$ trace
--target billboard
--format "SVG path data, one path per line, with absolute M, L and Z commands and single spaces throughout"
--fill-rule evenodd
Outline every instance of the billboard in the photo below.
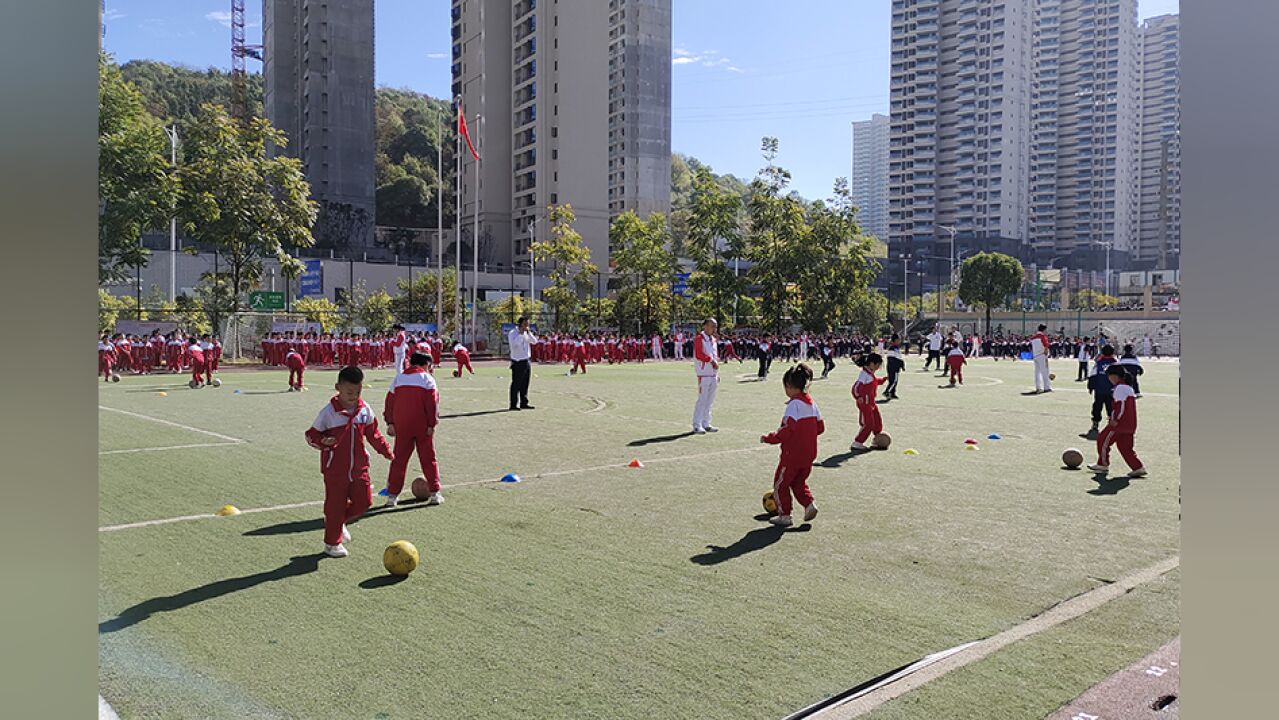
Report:
M 323 297 L 323 265 L 321 260 L 317 259 L 304 260 L 306 270 L 299 277 L 299 297 Z

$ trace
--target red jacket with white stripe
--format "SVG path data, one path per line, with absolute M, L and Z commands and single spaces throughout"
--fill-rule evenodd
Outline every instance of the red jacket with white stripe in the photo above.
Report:
M 859 408 L 865 410 L 877 410 L 876 399 L 877 389 L 882 380 L 876 377 L 868 371 L 863 370 L 852 387 L 852 394 Z
M 1136 432 L 1137 426 L 1136 397 L 1135 392 L 1131 386 L 1125 383 L 1120 383 L 1114 387 L 1112 392 L 1113 402 L 1111 421 L 1116 427 L 1116 432 L 1124 434 L 1132 434 Z
M 349 481 L 368 476 L 369 456 L 364 444 L 366 438 L 377 452 L 388 459 L 392 459 L 392 449 L 378 429 L 377 419 L 372 409 L 361 399 L 354 409 L 348 410 L 342 407 L 338 398 L 334 396 L 320 412 L 312 426 L 305 434 L 308 444 L 321 451 L 321 470 L 326 478 L 345 478 Z M 323 440 L 330 437 L 335 438 L 337 442 L 330 446 L 323 445 Z
M 1045 357 L 1049 347 L 1050 341 L 1044 332 L 1038 332 L 1031 337 L 1031 349 L 1033 358 Z
M 781 464 L 790 467 L 804 467 L 812 464 L 817 454 L 818 438 L 824 431 L 824 422 L 820 412 L 810 396 L 803 394 L 791 400 L 787 403 L 779 429 L 763 438 L 767 444 L 781 444 Z
M 717 369 L 711 364 L 718 361 L 718 350 L 716 340 L 703 332 L 696 336 L 694 342 L 695 372 L 698 377 L 711 376 L 717 375 Z
M 396 376 L 386 394 L 383 418 L 388 425 L 395 425 L 396 436 L 412 436 L 424 432 L 426 428 L 435 427 L 438 423 L 438 390 L 433 376 L 423 367 L 414 366 L 407 371 Z

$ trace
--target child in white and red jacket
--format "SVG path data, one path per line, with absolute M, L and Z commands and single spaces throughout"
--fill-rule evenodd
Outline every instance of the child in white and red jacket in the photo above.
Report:
M 452 349 L 452 354 L 457 364 L 457 368 L 454 373 L 454 377 L 461 377 L 464 367 L 471 375 L 475 374 L 470 362 L 469 350 L 460 341 L 456 341 Z
M 409 369 L 395 377 L 386 395 L 383 418 L 387 425 L 387 434 L 394 438 L 394 456 L 387 479 L 387 507 L 395 507 L 398 503 L 398 496 L 403 490 L 408 462 L 415 449 L 430 492 L 429 505 L 437 505 L 443 502 L 434 442 L 435 429 L 438 424 L 439 393 L 434 377 L 428 370 L 430 355 L 414 352 L 409 358 Z
M 883 359 L 879 354 L 872 352 L 860 357 L 857 364 L 863 369 L 853 386 L 852 391 L 859 413 L 859 431 L 850 447 L 851 451 L 862 451 L 870 449 L 864 443 L 872 435 L 877 436 L 883 431 L 882 422 L 876 398 L 882 379 L 876 378 L 875 373 L 882 367 Z
M 1112 394 L 1113 408 L 1109 423 L 1097 438 L 1098 462 L 1089 466 L 1090 470 L 1100 475 L 1108 475 L 1110 462 L 1110 449 L 1112 445 L 1117 446 L 1122 456 L 1131 470 L 1126 477 L 1133 478 L 1145 477 L 1148 473 L 1133 447 L 1137 427 L 1136 394 L 1130 383 L 1131 377 L 1125 367 L 1120 363 L 1115 363 L 1108 366 L 1106 371 L 1109 381 L 1113 386 Z
M 100 339 L 98 346 L 98 372 L 102 375 L 104 382 L 109 382 L 111 377 L 113 368 L 116 358 L 116 351 L 114 346 L 110 340 L 109 335 L 103 334 Z
M 349 554 L 344 544 L 352 539 L 346 523 L 368 511 L 372 501 L 368 453 L 363 442 L 369 441 L 377 452 L 389 460 L 393 459 L 391 448 L 378 429 L 377 418 L 373 411 L 360 397 L 364 375 L 358 367 L 349 366 L 340 370 L 335 388 L 337 393 L 320 412 L 312 426 L 305 434 L 308 444 L 321 451 L 320 463 L 325 486 L 324 514 L 325 528 L 324 538 L 325 554 L 331 557 L 344 557 Z
M 284 358 L 284 364 L 289 368 L 289 392 L 301 392 L 305 390 L 304 382 L 303 378 L 306 367 L 306 362 L 302 355 L 296 350 L 290 348 Z
M 781 445 L 781 455 L 774 477 L 773 490 L 779 513 L 768 521 L 783 528 L 791 526 L 792 496 L 805 510 L 803 520 L 807 522 L 816 518 L 817 511 L 812 494 L 807 483 L 817 452 L 818 438 L 824 431 L 824 422 L 820 412 L 807 391 L 813 377 L 812 370 L 802 363 L 787 371 L 783 377 L 784 390 L 788 399 L 779 430 L 759 438 L 762 443 Z
M 962 366 L 966 364 L 966 359 L 962 349 L 958 343 L 950 341 L 948 350 L 946 354 L 946 362 L 950 373 L 949 386 L 955 386 L 957 379 L 959 386 L 963 384 Z

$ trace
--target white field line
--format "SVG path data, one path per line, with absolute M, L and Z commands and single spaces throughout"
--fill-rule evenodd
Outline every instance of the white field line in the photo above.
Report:
M 99 410 L 105 410 L 145 420 L 178 428 L 189 431 L 214 437 L 232 443 L 246 443 L 248 440 L 241 439 L 202 429 L 134 412 L 99 405 Z
M 120 720 L 117 714 L 110 705 L 101 695 L 99 695 L 98 702 L 98 720 Z
M 174 450 L 199 448 L 233 446 L 247 443 L 241 442 L 219 442 L 217 443 L 202 443 L 178 445 L 123 449 L 99 451 L 99 456 L 108 455 L 125 454 Z
M 100 533 L 213 518 L 218 516 L 211 513 L 197 514 L 98 527 Z M 721 450 L 680 456 L 646 459 L 645 464 L 686 461 L 719 455 L 748 452 L 772 448 L 766 445 L 757 445 L 752 447 Z M 629 461 L 573 469 L 544 472 L 531 475 L 529 479 L 538 479 L 628 467 Z M 240 510 L 242 514 L 249 514 L 285 510 L 324 505 L 322 500 L 308 501 Z M 446 484 L 442 484 L 442 488 L 447 489 L 502 483 L 500 479 L 479 479 Z
M 973 643 L 957 652 L 922 669 L 899 682 L 883 685 L 811 716 L 823 720 L 846 720 L 863 716 L 881 706 L 955 670 L 980 660 L 1009 645 L 1087 614 L 1140 586 L 1153 581 L 1177 568 L 1180 560 L 1179 556 L 1173 556 L 1142 569 L 1114 582 L 1070 598 L 1023 622 L 989 638 Z

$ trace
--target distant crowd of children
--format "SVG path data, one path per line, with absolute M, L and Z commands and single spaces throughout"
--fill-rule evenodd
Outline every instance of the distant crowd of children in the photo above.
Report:
M 194 381 L 201 384 L 211 382 L 213 373 L 217 371 L 222 355 L 222 344 L 217 336 L 206 334 L 201 336 L 185 335 L 181 330 L 161 335 L 157 329 L 148 337 L 118 333 L 112 335 L 105 333 L 100 336 L 98 348 L 98 371 L 105 381 L 117 379 L 121 373 L 141 375 L 163 372 L 174 374 L 192 371 Z

